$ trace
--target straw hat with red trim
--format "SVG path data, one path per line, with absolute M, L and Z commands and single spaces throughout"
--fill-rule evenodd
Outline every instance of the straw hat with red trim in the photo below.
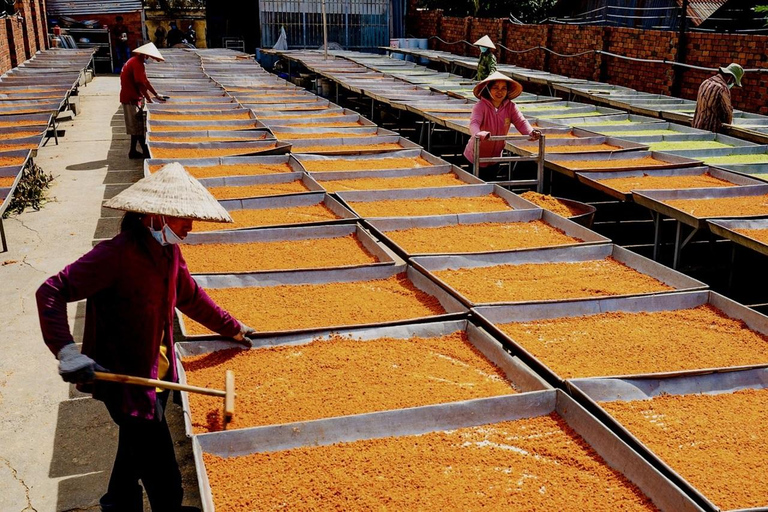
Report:
M 120 210 L 145 214 L 153 214 L 197 220 L 227 223 L 233 222 L 231 216 L 203 185 L 188 173 L 180 163 L 172 162 L 151 175 L 140 180 L 104 203 L 105 207 Z
M 133 50 L 133 54 L 134 53 L 145 55 L 159 61 L 165 61 L 164 57 L 161 54 L 157 48 L 154 43 L 150 42 L 139 47 Z
M 485 47 L 490 49 L 494 49 L 496 48 L 494 44 L 491 40 L 488 35 L 484 36 L 474 43 L 474 46 L 478 46 Z
M 511 100 L 517 97 L 522 93 L 523 89 L 522 85 L 506 75 L 497 71 L 493 73 L 483 80 L 475 85 L 473 89 L 473 93 L 476 98 L 481 99 L 481 93 L 485 88 L 489 86 L 490 82 L 501 80 L 508 83 L 508 93 L 507 98 Z

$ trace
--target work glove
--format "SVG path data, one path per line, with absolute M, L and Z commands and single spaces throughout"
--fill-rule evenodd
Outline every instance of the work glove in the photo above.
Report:
M 253 345 L 253 341 L 251 338 L 256 332 L 255 330 L 249 327 L 243 323 L 239 321 L 240 327 L 240 332 L 233 336 L 233 340 L 241 344 L 246 348 L 251 348 Z
M 171 97 L 162 94 L 158 94 L 156 97 L 159 101 L 164 102 Z
M 107 371 L 88 356 L 81 354 L 75 343 L 70 343 L 58 351 L 57 358 L 59 361 L 59 373 L 65 382 L 80 384 L 92 382 L 94 378 L 94 371 Z
M 491 135 L 491 133 L 487 131 L 480 131 L 476 133 L 476 137 L 482 141 L 483 140 L 487 140 Z

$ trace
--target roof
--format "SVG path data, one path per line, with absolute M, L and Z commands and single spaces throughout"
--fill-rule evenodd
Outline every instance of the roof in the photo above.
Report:
M 720 8 L 726 4 L 729 0 L 689 0 L 688 3 L 687 14 L 690 20 L 697 26 L 701 24 L 711 16 Z M 683 0 L 677 0 L 678 7 L 682 7 L 683 3 Z

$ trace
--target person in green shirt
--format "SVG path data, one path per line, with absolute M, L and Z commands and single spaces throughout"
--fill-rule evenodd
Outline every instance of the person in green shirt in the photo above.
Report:
M 473 44 L 478 47 L 481 53 L 478 63 L 475 79 L 480 82 L 496 71 L 497 60 L 491 50 L 495 50 L 495 46 L 489 37 L 485 35 Z

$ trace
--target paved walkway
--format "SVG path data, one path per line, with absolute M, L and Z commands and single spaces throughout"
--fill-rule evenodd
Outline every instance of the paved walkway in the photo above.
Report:
M 8 252 L 0 253 L 0 358 L 0 511 L 66 511 L 99 510 L 98 499 L 105 491 L 116 446 L 117 431 L 101 403 L 79 393 L 60 379 L 55 358 L 43 343 L 38 324 L 34 293 L 43 281 L 89 250 L 96 239 L 113 237 L 118 213 L 102 208 L 101 203 L 141 177 L 141 162 L 127 159 L 128 138 L 124 133 L 122 114 L 118 100 L 119 80 L 113 76 L 103 76 L 80 89 L 80 113 L 73 121 L 61 124 L 66 133 L 57 147 L 53 140 L 40 150 L 35 162 L 55 177 L 48 202 L 40 212 L 28 212 L 4 221 L 9 247 Z M 185 482 L 186 503 L 200 506 L 189 440 L 184 437 L 180 408 L 172 406 L 168 413 Z M 78 342 L 84 327 L 84 303 L 69 305 L 70 324 Z

